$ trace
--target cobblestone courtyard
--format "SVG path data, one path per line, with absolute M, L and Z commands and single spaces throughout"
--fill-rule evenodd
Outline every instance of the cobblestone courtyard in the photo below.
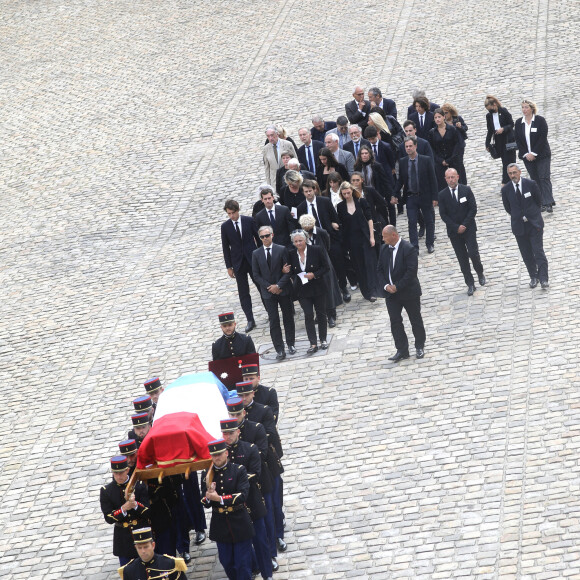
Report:
M 580 425 L 578 239 L 574 203 L 580 133 L 576 108 L 579 4 L 571 0 L 491 3 L 395 0 L 387 4 L 349 0 L 327 3 L 287 0 L 235 2 L 4 1 L 0 4 L 0 375 L 5 391 L 0 442 L 0 575 L 5 579 L 116 578 L 111 528 L 103 521 L 98 502 L 99 487 L 109 479 L 108 460 L 130 425 L 131 400 L 142 393 L 143 380 L 159 375 L 165 384 L 189 370 L 206 370 L 212 341 L 219 335 L 216 314 L 232 307 L 241 315 L 234 282 L 226 276 L 219 237 L 223 200 L 234 196 L 248 214 L 264 174 L 260 159 L 266 125 L 281 120 L 292 136 L 317 112 L 332 120 L 342 113 L 354 85 L 377 86 L 397 102 L 401 122 L 413 88 L 423 88 L 435 102 L 453 102 L 470 127 L 465 157 L 468 179 L 478 200 L 478 238 L 488 284 L 469 298 L 441 220 L 434 255 L 421 254 L 419 265 L 427 340 L 425 358 L 394 365 L 386 360 L 394 351 L 384 300 L 371 305 L 356 292 L 351 303 L 341 308 L 327 356 L 264 367 L 263 382 L 277 388 L 282 403 L 279 427 L 285 449 L 285 499 L 288 551 L 280 556 L 276 579 L 530 579 L 580 578 Z M 521 97 L 534 99 L 549 126 L 556 211 L 546 218 L 544 245 L 550 266 L 550 291 L 532 290 L 499 196 L 500 168 L 485 151 L 485 94 L 496 94 L 517 119 Z M 192 551 L 189 579 L 224 578 L 210 540 Z M 258 345 L 270 344 L 265 313 L 258 307 L 258 328 L 251 334 Z

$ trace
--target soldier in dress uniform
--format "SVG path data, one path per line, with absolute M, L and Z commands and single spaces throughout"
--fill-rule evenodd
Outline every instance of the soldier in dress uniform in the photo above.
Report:
M 156 377 L 145 382 L 144 385 L 147 394 L 151 397 L 153 409 L 153 415 L 156 409 L 159 397 L 164 389 L 161 384 L 160 378 Z
M 249 335 L 236 332 L 236 324 L 235 317 L 233 312 L 219 314 L 219 320 L 223 334 L 221 337 L 212 344 L 212 356 L 213 360 L 217 360 L 229 358 L 233 356 L 241 356 L 257 352 L 252 339 Z
M 226 401 L 229 416 L 237 420 L 241 440 L 256 445 L 259 451 L 262 463 L 260 482 L 267 512 L 265 522 L 268 535 L 273 571 L 276 572 L 279 568 L 277 561 L 277 543 L 274 510 L 272 495 L 274 487 L 274 474 L 278 475 L 282 466 L 279 461 L 271 466 L 268 464 L 269 454 L 268 438 L 264 425 L 247 420 L 243 402 L 240 397 L 232 397 Z
M 274 419 L 277 424 L 279 412 L 279 406 L 277 393 L 276 389 L 260 384 L 259 364 L 255 363 L 242 365 L 242 377 L 244 381 L 253 381 L 254 397 L 254 401 L 263 405 L 270 407 L 274 416 Z
M 159 554 L 155 552 L 156 545 L 153 539 L 151 528 L 140 528 L 133 531 L 133 540 L 138 556 L 129 563 L 119 569 L 118 572 L 122 580 L 153 580 L 157 579 L 176 580 L 188 580 L 185 574 L 187 567 L 183 559 Z
M 277 546 L 278 550 L 284 552 L 287 548 L 284 538 L 284 516 L 282 508 L 282 482 L 281 475 L 284 470 L 280 461 L 283 455 L 283 451 L 281 443 L 276 427 L 272 412 L 270 408 L 254 401 L 253 381 L 236 382 L 236 390 L 243 403 L 247 419 L 263 425 L 268 436 L 269 451 L 268 456 L 268 465 L 273 476 L 273 483 L 272 498 L 276 529 Z
M 133 429 L 128 432 L 128 439 L 134 439 L 136 442 L 137 448 L 139 448 L 143 440 L 148 433 L 150 429 L 152 424 L 150 420 L 148 412 L 143 413 L 139 413 L 131 416 L 131 418 L 133 425 Z
M 207 509 L 212 508 L 212 515 L 209 536 L 217 545 L 219 559 L 227 575 L 230 580 L 252 580 L 252 538 L 254 534 L 253 524 L 245 504 L 248 497 L 250 485 L 245 467 L 228 461 L 228 453 L 225 440 L 212 440 L 208 445 L 212 460 L 212 466 L 202 474 L 202 502 Z
M 122 441 L 118 444 L 120 452 L 120 454 L 126 457 L 129 469 L 129 477 L 131 476 L 136 466 L 137 458 L 137 447 L 135 439 L 129 439 Z
M 158 479 L 154 478 L 147 480 L 147 487 L 150 500 L 150 508 L 149 515 L 155 539 L 157 553 L 168 555 L 175 556 L 177 548 L 177 539 L 175 517 L 175 512 L 179 504 L 179 476 L 169 476 L 162 479 L 162 483 L 159 484 Z
M 118 557 L 121 567 L 137 555 L 131 534 L 131 529 L 135 527 L 141 527 L 148 524 L 149 501 L 146 488 L 142 483 L 138 482 L 133 493 L 127 501 L 125 497 L 125 492 L 129 479 L 129 468 L 125 455 L 114 456 L 110 461 L 113 480 L 108 484 L 100 488 L 100 505 L 106 522 L 114 525 L 113 546 L 113 554 Z
M 152 404 L 152 400 L 150 395 L 143 395 L 133 400 L 133 404 L 136 414 L 147 412 L 149 415 L 149 420 L 152 424 L 154 411 Z
M 229 418 L 220 421 L 222 435 L 227 445 L 230 461 L 244 466 L 248 474 L 250 488 L 246 503 L 254 526 L 255 534 L 252 540 L 256 556 L 256 560 L 263 579 L 271 579 L 273 570 L 268 535 L 265 524 L 266 508 L 260 487 L 261 460 L 257 445 L 240 440 L 240 432 L 236 418 Z

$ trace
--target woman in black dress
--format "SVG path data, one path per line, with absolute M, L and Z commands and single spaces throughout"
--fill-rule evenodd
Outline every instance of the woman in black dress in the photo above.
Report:
M 365 184 L 372 187 L 386 200 L 391 198 L 394 194 L 391 180 L 387 176 L 381 164 L 376 162 L 374 156 L 371 146 L 367 145 L 361 145 L 354 166 L 354 170 L 363 174 Z
M 439 191 L 447 187 L 445 176 L 445 171 L 449 168 L 455 168 L 460 176 L 459 183 L 466 185 L 467 183 L 465 169 L 463 163 L 464 142 L 458 130 L 454 127 L 446 123 L 443 110 L 440 108 L 434 112 L 434 121 L 436 126 L 429 131 L 428 139 L 433 151 L 435 168 Z
M 488 112 L 486 115 L 487 133 L 485 143 L 486 150 L 489 151 L 492 139 L 502 162 L 502 187 L 510 181 L 507 172 L 508 165 L 516 162 L 516 151 L 514 129 L 514 122 L 511 114 L 501 103 L 497 98 L 491 95 L 487 95 L 485 100 L 484 105 Z
M 340 187 L 340 195 L 343 201 L 338 204 L 337 211 L 341 225 L 343 248 L 349 255 L 356 272 L 361 293 L 365 299 L 376 303 L 376 279 L 377 257 L 373 249 L 375 245 L 374 230 L 371 210 L 367 202 L 353 187 L 349 182 L 343 182 Z
M 321 191 L 326 190 L 328 174 L 332 172 L 338 172 L 344 180 L 348 180 L 349 176 L 348 172 L 345 166 L 337 161 L 332 152 L 327 147 L 323 147 L 318 154 L 318 160 L 316 170 L 316 178 Z

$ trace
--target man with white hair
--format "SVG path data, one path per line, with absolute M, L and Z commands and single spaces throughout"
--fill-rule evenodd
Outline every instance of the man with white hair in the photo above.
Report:
M 288 166 L 288 170 L 292 170 L 296 171 L 305 179 L 316 179 L 315 174 L 309 171 L 302 168 L 303 166 L 297 158 L 289 160 Z
M 265 168 L 265 175 L 267 183 L 275 188 L 276 184 L 276 172 L 282 165 L 282 153 L 287 152 L 293 157 L 297 156 L 294 147 L 289 141 L 279 138 L 277 131 L 275 126 L 271 125 L 266 130 L 266 136 L 269 142 L 263 148 L 263 160 Z
M 317 161 L 319 151 L 324 147 L 324 142 L 313 140 L 310 131 L 305 127 L 301 127 L 298 132 L 298 136 L 303 144 L 297 151 L 298 160 L 312 173 L 315 174 L 316 170 L 316 159 Z
M 339 148 L 339 138 L 337 134 L 330 133 L 325 136 L 325 146 L 331 151 L 338 162 L 344 165 L 350 175 L 354 170 L 354 164 L 355 160 L 352 154 L 349 152 Z
M 354 156 L 355 160 L 362 145 L 370 145 L 370 141 L 362 137 L 362 132 L 360 127 L 356 124 L 349 127 L 349 135 L 352 140 L 344 145 L 344 150 L 350 152 Z
M 358 124 L 364 135 L 364 130 L 368 124 L 368 119 L 371 109 L 370 102 L 364 99 L 365 93 L 363 87 L 359 86 L 356 86 L 353 91 L 353 100 L 345 104 L 345 110 L 347 118 L 351 124 Z

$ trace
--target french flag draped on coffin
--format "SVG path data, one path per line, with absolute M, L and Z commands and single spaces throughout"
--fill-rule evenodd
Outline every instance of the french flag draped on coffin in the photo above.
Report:
M 229 417 L 224 400 L 224 393 L 227 398 L 227 390 L 212 372 L 185 374 L 167 386 L 159 398 L 152 427 L 139 448 L 137 460 L 137 468 L 157 467 L 164 468 L 202 459 L 210 459 L 207 443 L 221 437 L 220 420 Z

